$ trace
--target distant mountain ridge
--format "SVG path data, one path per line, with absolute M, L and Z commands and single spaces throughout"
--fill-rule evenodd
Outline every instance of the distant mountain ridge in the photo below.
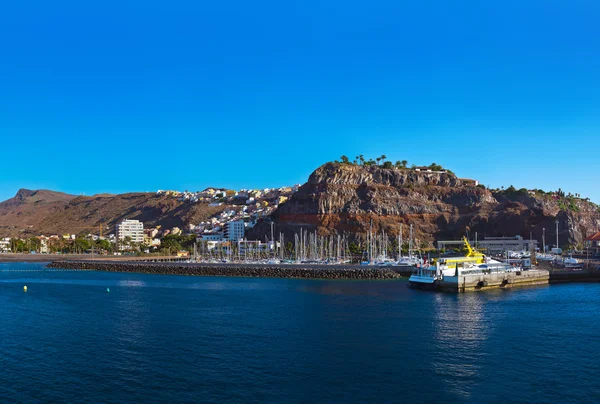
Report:
M 149 227 L 160 225 L 166 228 L 177 226 L 182 228 L 188 223 L 197 223 L 221 212 L 226 206 L 211 206 L 201 203 L 187 203 L 168 196 L 151 193 L 131 193 L 114 195 L 102 194 L 91 196 L 78 196 L 47 190 L 34 190 L 20 189 L 14 197 L 0 203 L 0 237 L 26 236 L 30 235 L 72 233 L 79 234 L 87 232 L 98 233 L 100 225 L 106 233 L 113 232 L 117 223 L 126 218 L 142 220 Z
M 36 190 L 20 189 L 14 197 L 0 203 L 0 236 L 11 236 L 36 229 L 42 221 L 49 217 L 58 213 L 71 201 L 77 196 L 59 192 L 47 190 Z
M 0 207 L 5 206 L 17 206 L 24 203 L 37 203 L 41 202 L 46 203 L 63 202 L 67 202 L 77 197 L 76 196 L 60 192 L 48 190 L 39 190 L 19 189 L 14 197 L 0 203 Z

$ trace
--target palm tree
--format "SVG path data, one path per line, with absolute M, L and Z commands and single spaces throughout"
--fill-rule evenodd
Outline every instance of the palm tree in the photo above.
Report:
M 402 160 L 401 165 L 402 163 L 402 168 L 406 168 L 408 163 L 408 161 L 406 160 Z
M 381 162 L 381 157 L 377 157 L 376 160 L 379 165 L 380 160 Z
M 363 155 L 359 155 L 358 157 L 361 163 L 361 165 L 364 165 L 365 160 Z
M 386 161 L 385 160 L 387 159 L 387 156 L 386 155 L 382 155 L 381 157 L 382 163 Z

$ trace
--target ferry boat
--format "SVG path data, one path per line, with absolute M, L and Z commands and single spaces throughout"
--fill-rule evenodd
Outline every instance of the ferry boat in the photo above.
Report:
M 461 257 L 443 257 L 434 259 L 432 265 L 422 265 L 417 267 L 409 279 L 409 286 L 415 288 L 436 289 L 439 283 L 446 278 L 455 278 L 461 275 L 471 275 L 513 272 L 521 271 L 522 267 L 505 263 L 492 259 L 477 251 L 472 249 L 466 238 L 462 238 L 468 251 L 466 255 Z

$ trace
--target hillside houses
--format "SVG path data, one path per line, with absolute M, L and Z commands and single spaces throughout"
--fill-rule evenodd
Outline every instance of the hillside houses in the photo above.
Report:
M 299 189 L 299 184 L 291 187 L 256 189 L 243 189 L 238 191 L 219 188 L 208 188 L 202 191 L 195 192 L 183 191 L 184 192 L 169 190 L 158 190 L 156 194 L 176 198 L 180 201 L 195 203 L 206 203 L 221 206 L 217 204 L 250 205 L 256 202 L 262 202 L 266 201 L 270 204 L 275 205 L 282 203 L 294 194 Z
M 176 198 L 180 201 L 192 203 L 206 203 L 212 207 L 226 207 L 223 211 L 207 220 L 199 223 L 189 223 L 186 228 L 200 238 L 213 241 L 223 237 L 227 231 L 229 222 L 243 222 L 245 229 L 252 228 L 259 219 L 269 216 L 281 204 L 286 202 L 298 189 L 299 185 L 289 187 L 256 189 L 229 190 L 221 188 L 210 188 L 197 192 L 183 191 L 185 192 L 159 190 L 156 194 Z

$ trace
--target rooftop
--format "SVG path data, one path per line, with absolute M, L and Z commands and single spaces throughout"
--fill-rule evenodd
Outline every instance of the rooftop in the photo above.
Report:
M 585 241 L 600 241 L 600 231 L 589 237 L 585 238 Z

